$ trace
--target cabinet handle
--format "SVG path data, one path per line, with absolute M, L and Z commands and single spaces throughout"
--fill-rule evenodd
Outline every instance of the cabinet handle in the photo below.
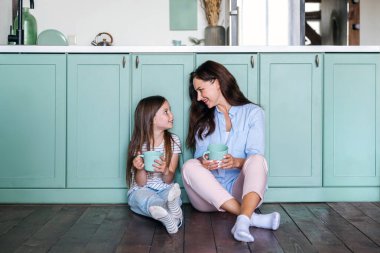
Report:
M 136 56 L 135 65 L 137 70 L 139 63 L 139 58 L 140 57 Z
M 251 56 L 251 62 L 250 60 L 251 66 L 251 68 L 254 68 L 255 63 L 254 62 L 254 56 Z
M 122 64 L 123 68 L 125 68 L 126 64 L 126 60 L 124 55 L 123 57 Z
M 316 55 L 315 60 L 316 67 L 319 67 L 319 55 Z

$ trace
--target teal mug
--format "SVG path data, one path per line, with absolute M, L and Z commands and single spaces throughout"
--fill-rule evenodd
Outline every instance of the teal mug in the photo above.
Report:
M 203 156 L 203 159 L 207 160 L 205 156 L 208 155 L 208 159 L 210 160 L 214 160 L 219 161 L 223 160 L 225 155 L 228 154 L 228 148 L 226 145 L 222 144 L 210 144 L 208 147 L 207 151 L 204 152 L 202 156 Z
M 161 160 L 162 153 L 157 151 L 145 151 L 147 152 L 143 152 L 143 154 L 138 156 L 143 157 L 144 162 L 144 166 L 145 170 L 149 172 L 153 172 L 155 171 L 153 165 L 155 164 L 155 160 Z

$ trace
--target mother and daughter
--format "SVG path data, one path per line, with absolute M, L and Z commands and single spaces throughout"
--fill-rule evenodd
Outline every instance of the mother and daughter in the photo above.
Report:
M 182 180 L 190 201 L 194 208 L 202 212 L 225 211 L 238 216 L 231 232 L 236 240 L 246 242 L 253 242 L 254 238 L 249 230 L 250 226 L 275 230 L 280 226 L 280 215 L 276 212 L 268 214 L 258 214 L 253 211 L 262 204 L 267 186 L 267 177 L 268 169 L 264 154 L 264 113 L 261 108 L 247 99 L 240 90 L 234 77 L 223 65 L 212 61 L 207 61 L 198 67 L 190 76 L 189 94 L 191 100 L 189 126 L 189 130 L 186 142 L 188 148 L 194 151 L 194 158 L 184 163 L 182 170 Z M 132 211 L 145 216 L 151 217 L 161 222 L 170 234 L 176 233 L 181 225 L 183 218 L 181 207 L 180 189 L 178 184 L 173 182 L 175 171 L 178 166 L 179 156 L 181 152 L 181 144 L 178 137 L 168 131 L 173 125 L 174 118 L 168 101 L 160 96 L 153 96 L 142 99 L 137 106 L 135 113 L 133 135 L 129 145 L 127 174 L 129 180 L 128 203 Z M 221 161 L 208 160 L 204 154 L 210 144 L 223 144 L 228 147 L 228 152 Z M 147 151 L 160 151 L 162 156 L 155 160 L 154 171 L 150 172 L 145 170 L 144 158 L 140 155 Z

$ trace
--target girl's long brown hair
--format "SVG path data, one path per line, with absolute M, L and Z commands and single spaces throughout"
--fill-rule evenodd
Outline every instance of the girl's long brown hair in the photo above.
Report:
M 211 134 L 215 131 L 215 126 L 214 115 L 215 107 L 209 108 L 202 102 L 197 100 L 197 93 L 193 86 L 193 80 L 196 78 L 205 81 L 213 81 L 217 79 L 219 81 L 221 93 L 230 105 L 235 106 L 244 105 L 252 102 L 248 100 L 240 90 L 235 78 L 223 65 L 213 61 L 206 61 L 190 74 L 189 85 L 189 95 L 191 100 L 189 122 L 189 129 L 186 141 L 187 147 L 193 150 L 195 149 L 195 139 L 196 135 L 200 139 Z
M 144 144 L 145 144 L 148 151 L 157 144 L 154 141 L 153 124 L 153 120 L 157 112 L 167 99 L 161 96 L 152 96 L 141 99 L 136 108 L 134 116 L 134 127 L 132 137 L 128 148 L 127 171 L 127 182 L 129 187 L 132 182 L 132 170 L 134 170 L 134 174 L 136 174 L 136 170 L 133 166 L 133 160 L 139 151 L 141 152 Z M 173 154 L 171 145 L 174 141 L 171 134 L 168 130 L 164 130 L 164 140 L 165 160 L 167 165 L 169 166 Z

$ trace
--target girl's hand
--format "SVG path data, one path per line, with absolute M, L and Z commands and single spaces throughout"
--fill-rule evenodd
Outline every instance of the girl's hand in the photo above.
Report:
M 144 169 L 144 164 L 143 159 L 139 156 L 141 153 L 142 152 L 137 152 L 137 156 L 133 159 L 133 165 L 137 170 L 141 170 Z
M 155 164 L 153 164 L 154 169 L 155 167 L 155 172 L 164 173 L 166 172 L 168 168 L 167 168 L 165 159 L 162 155 L 160 158 L 160 160 L 154 160 Z
M 208 170 L 214 170 L 218 168 L 218 161 L 212 160 L 208 160 L 201 158 L 201 162 L 202 166 Z M 205 156 L 208 158 L 208 155 Z

